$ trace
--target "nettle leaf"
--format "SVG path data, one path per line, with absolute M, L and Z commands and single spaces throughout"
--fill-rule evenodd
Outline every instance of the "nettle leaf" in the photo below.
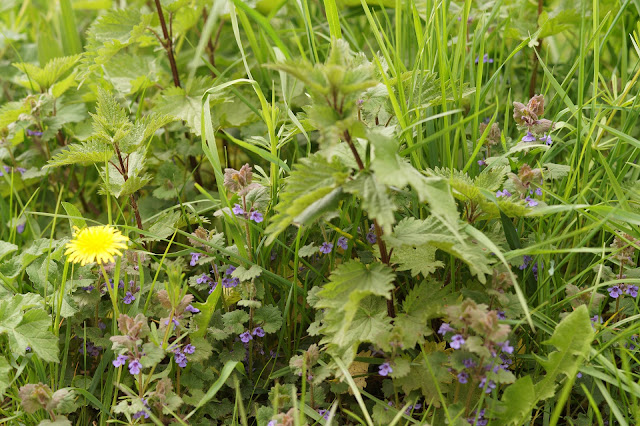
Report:
M 386 304 L 382 298 L 390 298 L 395 276 L 391 268 L 378 262 L 366 265 L 357 260 L 352 260 L 338 266 L 329 277 L 330 281 L 308 298 L 310 302 L 316 309 L 324 309 L 322 332 L 326 337 L 323 342 L 334 344 L 342 350 L 355 351 L 358 342 L 369 341 L 376 335 L 389 328 L 389 320 L 386 316 Z M 368 328 L 372 322 L 380 323 L 380 328 L 374 332 Z M 384 308 L 378 318 L 379 300 Z M 368 314 L 372 317 L 367 319 Z
M 201 134 L 201 121 L 202 97 L 206 90 L 210 87 L 210 82 L 206 79 L 200 78 L 195 80 L 188 89 L 172 86 L 162 91 L 158 100 L 152 110 L 158 113 L 170 116 L 185 121 L 191 132 L 198 136 Z M 214 104 L 222 103 L 229 99 L 222 92 L 218 91 L 208 97 L 210 102 Z
M 109 146 L 96 140 L 93 139 L 79 144 L 73 144 L 60 151 L 52 157 L 44 168 L 57 167 L 66 165 L 77 164 L 87 165 L 97 163 L 104 163 L 108 161 L 113 157 L 114 153 L 113 149 Z
M 25 73 L 27 78 L 18 82 L 29 89 L 33 83 L 33 90 L 43 92 L 47 90 L 61 77 L 72 68 L 80 59 L 82 55 L 75 55 L 71 56 L 52 58 L 43 69 L 33 64 L 21 62 L 12 64 L 15 67 Z
M 325 214 L 333 212 L 337 209 L 337 205 L 342 193 L 342 186 L 349 176 L 349 170 L 337 161 L 330 162 L 318 154 L 300 160 L 294 167 L 290 176 L 286 179 L 285 188 L 280 194 L 280 201 L 275 208 L 278 214 L 273 217 L 265 232 L 269 235 L 266 244 L 271 244 L 277 235 L 284 231 L 290 224 L 303 225 L 308 224 Z
M 388 244 L 395 249 L 405 246 L 411 246 L 416 247 L 428 244 L 455 256 L 467 264 L 473 275 L 477 275 L 481 282 L 486 282 L 486 276 L 492 273 L 491 265 L 494 263 L 494 259 L 489 258 L 487 248 L 482 246 L 476 241 L 471 239 L 462 232 L 463 227 L 469 225 L 461 221 L 457 223 L 458 228 L 452 231 L 451 227 L 431 216 L 424 220 L 412 218 L 405 218 L 395 226 L 392 233 L 383 237 Z
M 134 152 L 128 156 L 127 162 L 128 166 L 128 178 L 126 181 L 123 175 L 119 172 L 113 164 L 109 163 L 108 168 L 109 180 L 105 185 L 109 192 L 117 198 L 128 196 L 138 191 L 152 180 L 151 176 L 147 174 L 143 174 L 145 165 L 144 160 L 144 154 L 139 152 Z M 105 182 L 107 181 L 104 167 L 101 173 Z M 106 192 L 104 187 L 101 193 Z
M 444 263 L 435 259 L 436 247 L 428 244 L 415 247 L 409 246 L 404 246 L 394 249 L 391 258 L 392 263 L 398 264 L 397 271 L 411 271 L 411 275 L 414 277 L 421 273 L 425 277 L 434 272 L 438 268 L 444 267 Z
M 299 249 L 298 254 L 299 257 L 309 257 L 315 254 L 319 251 L 319 247 L 318 247 L 313 243 L 309 243 L 311 244 L 306 245 Z M 17 245 L 16 248 L 17 250 Z
M 392 225 L 395 223 L 394 211 L 398 209 L 387 192 L 387 187 L 378 181 L 377 175 L 363 172 L 357 175 L 356 178 L 344 185 L 344 191 L 355 194 L 361 199 L 363 211 L 366 211 L 369 217 L 376 220 L 385 233 L 391 232 Z
M 24 354 L 28 345 L 44 362 L 58 362 L 58 348 L 57 339 L 50 330 L 51 322 L 51 316 L 41 309 L 34 307 L 29 298 L 25 298 L 21 295 L 16 295 L 11 298 L 0 300 L 0 334 L 6 334 L 8 338 L 11 352 L 15 354 Z
M 142 14 L 138 8 L 128 9 L 113 9 L 97 18 L 87 32 L 87 42 L 84 62 L 89 71 L 97 69 L 108 62 L 118 51 L 134 43 L 151 44 L 157 42 L 151 33 L 146 31 L 154 17 L 154 13 Z
M 28 103 L 24 101 L 16 101 L 12 102 L 8 102 L 4 104 L 0 108 L 0 130 L 4 129 L 10 124 L 15 122 L 19 120 L 20 115 L 29 113 L 31 109 Z

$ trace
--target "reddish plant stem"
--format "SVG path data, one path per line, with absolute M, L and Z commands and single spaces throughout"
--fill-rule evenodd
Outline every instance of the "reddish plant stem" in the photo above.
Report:
M 163 33 L 164 39 L 163 45 L 167 53 L 172 73 L 174 85 L 177 87 L 181 87 L 179 76 L 173 50 L 173 44 L 166 23 L 160 2 L 160 0 L 155 0 L 155 4 Z
M 390 264 L 390 256 L 385 243 L 382 237 L 383 236 L 383 232 L 377 221 L 374 218 L 374 230 L 377 242 L 380 252 L 381 259 L 383 263 L 389 266 Z M 364 165 L 348 131 L 344 131 L 343 135 L 345 140 L 349 146 L 353 154 L 360 171 L 364 170 Z M 395 309 L 393 293 L 391 299 L 387 300 L 387 308 L 388 314 L 391 318 L 395 318 Z
M 131 194 L 130 197 L 131 206 L 136 220 L 137 225 L 140 230 L 143 230 L 143 226 L 137 203 L 135 198 L 135 194 Z M 117 144 L 114 144 L 115 149 L 117 154 L 121 169 L 118 171 L 121 171 L 125 183 L 128 179 L 128 170 L 124 163 L 121 153 Z M 140 234 L 140 238 L 144 238 L 144 234 Z

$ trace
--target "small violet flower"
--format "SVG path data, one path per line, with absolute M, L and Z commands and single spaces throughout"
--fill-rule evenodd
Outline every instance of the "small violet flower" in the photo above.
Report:
M 614 285 L 616 286 L 610 287 L 606 290 L 609 292 L 610 297 L 617 299 L 620 295 L 624 294 L 618 285 Z
M 465 342 L 465 340 L 462 335 L 458 334 L 455 334 L 451 339 L 450 346 L 454 349 L 460 349 L 461 347 Z
M 338 238 L 337 242 L 337 246 L 342 249 L 345 250 L 347 250 L 348 246 L 348 241 L 346 237 L 342 236 Z
M 496 197 L 511 197 L 512 195 L 508 190 L 504 189 L 504 190 L 496 192 Z
M 448 332 L 455 332 L 456 330 L 451 327 L 448 323 L 442 323 L 439 328 L 437 333 L 443 335 L 444 335 Z
M 243 343 L 247 343 L 251 340 L 254 339 L 249 331 L 245 331 L 245 332 L 239 335 L 240 339 Z
M 261 223 L 264 220 L 263 217 L 262 213 L 256 211 L 252 211 L 250 214 L 250 220 L 252 220 L 257 223 Z
M 388 374 L 393 372 L 393 370 L 388 362 L 385 362 L 379 366 L 379 375 L 383 376 L 387 376 Z
M 510 354 L 512 354 L 514 350 L 514 347 L 509 345 L 509 340 L 507 340 L 501 344 L 500 345 L 503 352 Z
M 24 231 L 25 227 L 25 223 L 21 223 L 16 226 L 16 230 L 18 234 L 22 234 Z
M 625 293 L 629 295 L 634 298 L 638 296 L 638 286 L 634 285 L 627 285 L 625 291 Z
M 529 131 L 527 133 L 522 139 L 523 142 L 534 142 L 536 141 L 536 137 Z
M 262 327 L 255 327 L 251 333 L 251 334 L 256 336 L 259 337 L 263 337 L 265 336 L 265 332 Z
M 185 309 L 185 311 L 195 314 L 200 312 L 200 310 L 199 309 L 194 307 L 190 304 Z
M 457 376 L 458 382 L 462 384 L 466 384 L 468 381 L 469 376 L 468 375 L 466 372 L 460 372 Z
M 244 210 L 243 210 L 242 206 L 236 203 L 232 209 L 232 212 L 236 215 L 242 215 L 244 214 Z
M 127 291 L 124 298 L 123 297 L 123 302 L 128 305 L 132 303 L 136 299 L 134 295 L 129 291 Z
M 332 251 L 333 247 L 333 243 L 328 242 L 324 242 L 319 249 L 320 252 L 326 254 L 330 253 Z
M 115 367 L 119 367 L 124 365 L 128 359 L 129 358 L 125 355 L 118 355 L 117 357 L 112 363 Z
M 200 257 L 202 257 L 202 253 L 191 252 L 191 257 L 190 266 L 196 266 L 196 264 Z
M 141 373 L 142 365 L 137 359 L 133 359 L 135 360 L 129 362 L 128 369 L 129 367 L 129 372 L 133 375 Z
M 187 354 L 192 354 L 194 353 L 196 348 L 192 345 L 190 344 L 184 345 L 183 352 Z
M 226 275 L 230 276 L 236 269 L 236 267 L 232 265 L 231 265 L 226 269 L 225 274 Z
M 552 139 L 550 135 L 545 134 L 542 138 L 539 139 L 544 142 L 545 142 L 546 145 L 551 145 L 553 143 Z
M 146 410 L 142 410 L 133 414 L 132 418 L 135 419 L 139 419 L 143 417 L 146 419 L 150 417 Z
M 525 199 L 525 204 L 526 202 L 529 207 L 534 207 L 538 205 L 539 204 L 538 201 L 537 201 L 533 199 L 529 196 L 528 195 Z

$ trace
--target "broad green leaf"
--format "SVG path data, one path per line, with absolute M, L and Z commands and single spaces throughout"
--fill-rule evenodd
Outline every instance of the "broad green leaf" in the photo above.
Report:
M 281 328 L 283 321 L 281 312 L 279 308 L 275 306 L 271 305 L 266 305 L 256 309 L 254 313 L 254 324 L 258 325 L 262 327 L 266 333 L 273 333 L 277 331 Z
M 199 329 L 190 334 L 195 338 L 204 337 L 212 317 L 222 293 L 222 286 L 217 284 L 213 291 L 209 295 L 205 303 L 200 303 L 196 302 L 191 304 L 201 312 L 194 317 L 194 321 Z
M 376 220 L 385 233 L 391 232 L 392 226 L 395 222 L 394 211 L 398 209 L 387 192 L 387 187 L 378 181 L 375 175 L 368 173 L 360 173 L 357 177 L 349 182 L 344 187 L 344 191 L 355 194 L 361 199 L 363 211 L 366 211 L 369 217 Z

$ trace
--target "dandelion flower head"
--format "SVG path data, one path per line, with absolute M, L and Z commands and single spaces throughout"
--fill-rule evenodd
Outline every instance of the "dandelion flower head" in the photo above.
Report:
M 126 249 L 128 238 L 116 229 L 108 225 L 104 226 L 96 226 L 85 228 L 81 230 L 74 226 L 74 237 L 66 246 L 67 249 L 64 255 L 69 255 L 68 260 L 73 263 L 79 263 L 83 266 L 89 263 L 96 262 L 101 264 L 115 261 L 114 256 L 122 256 L 120 249 Z

